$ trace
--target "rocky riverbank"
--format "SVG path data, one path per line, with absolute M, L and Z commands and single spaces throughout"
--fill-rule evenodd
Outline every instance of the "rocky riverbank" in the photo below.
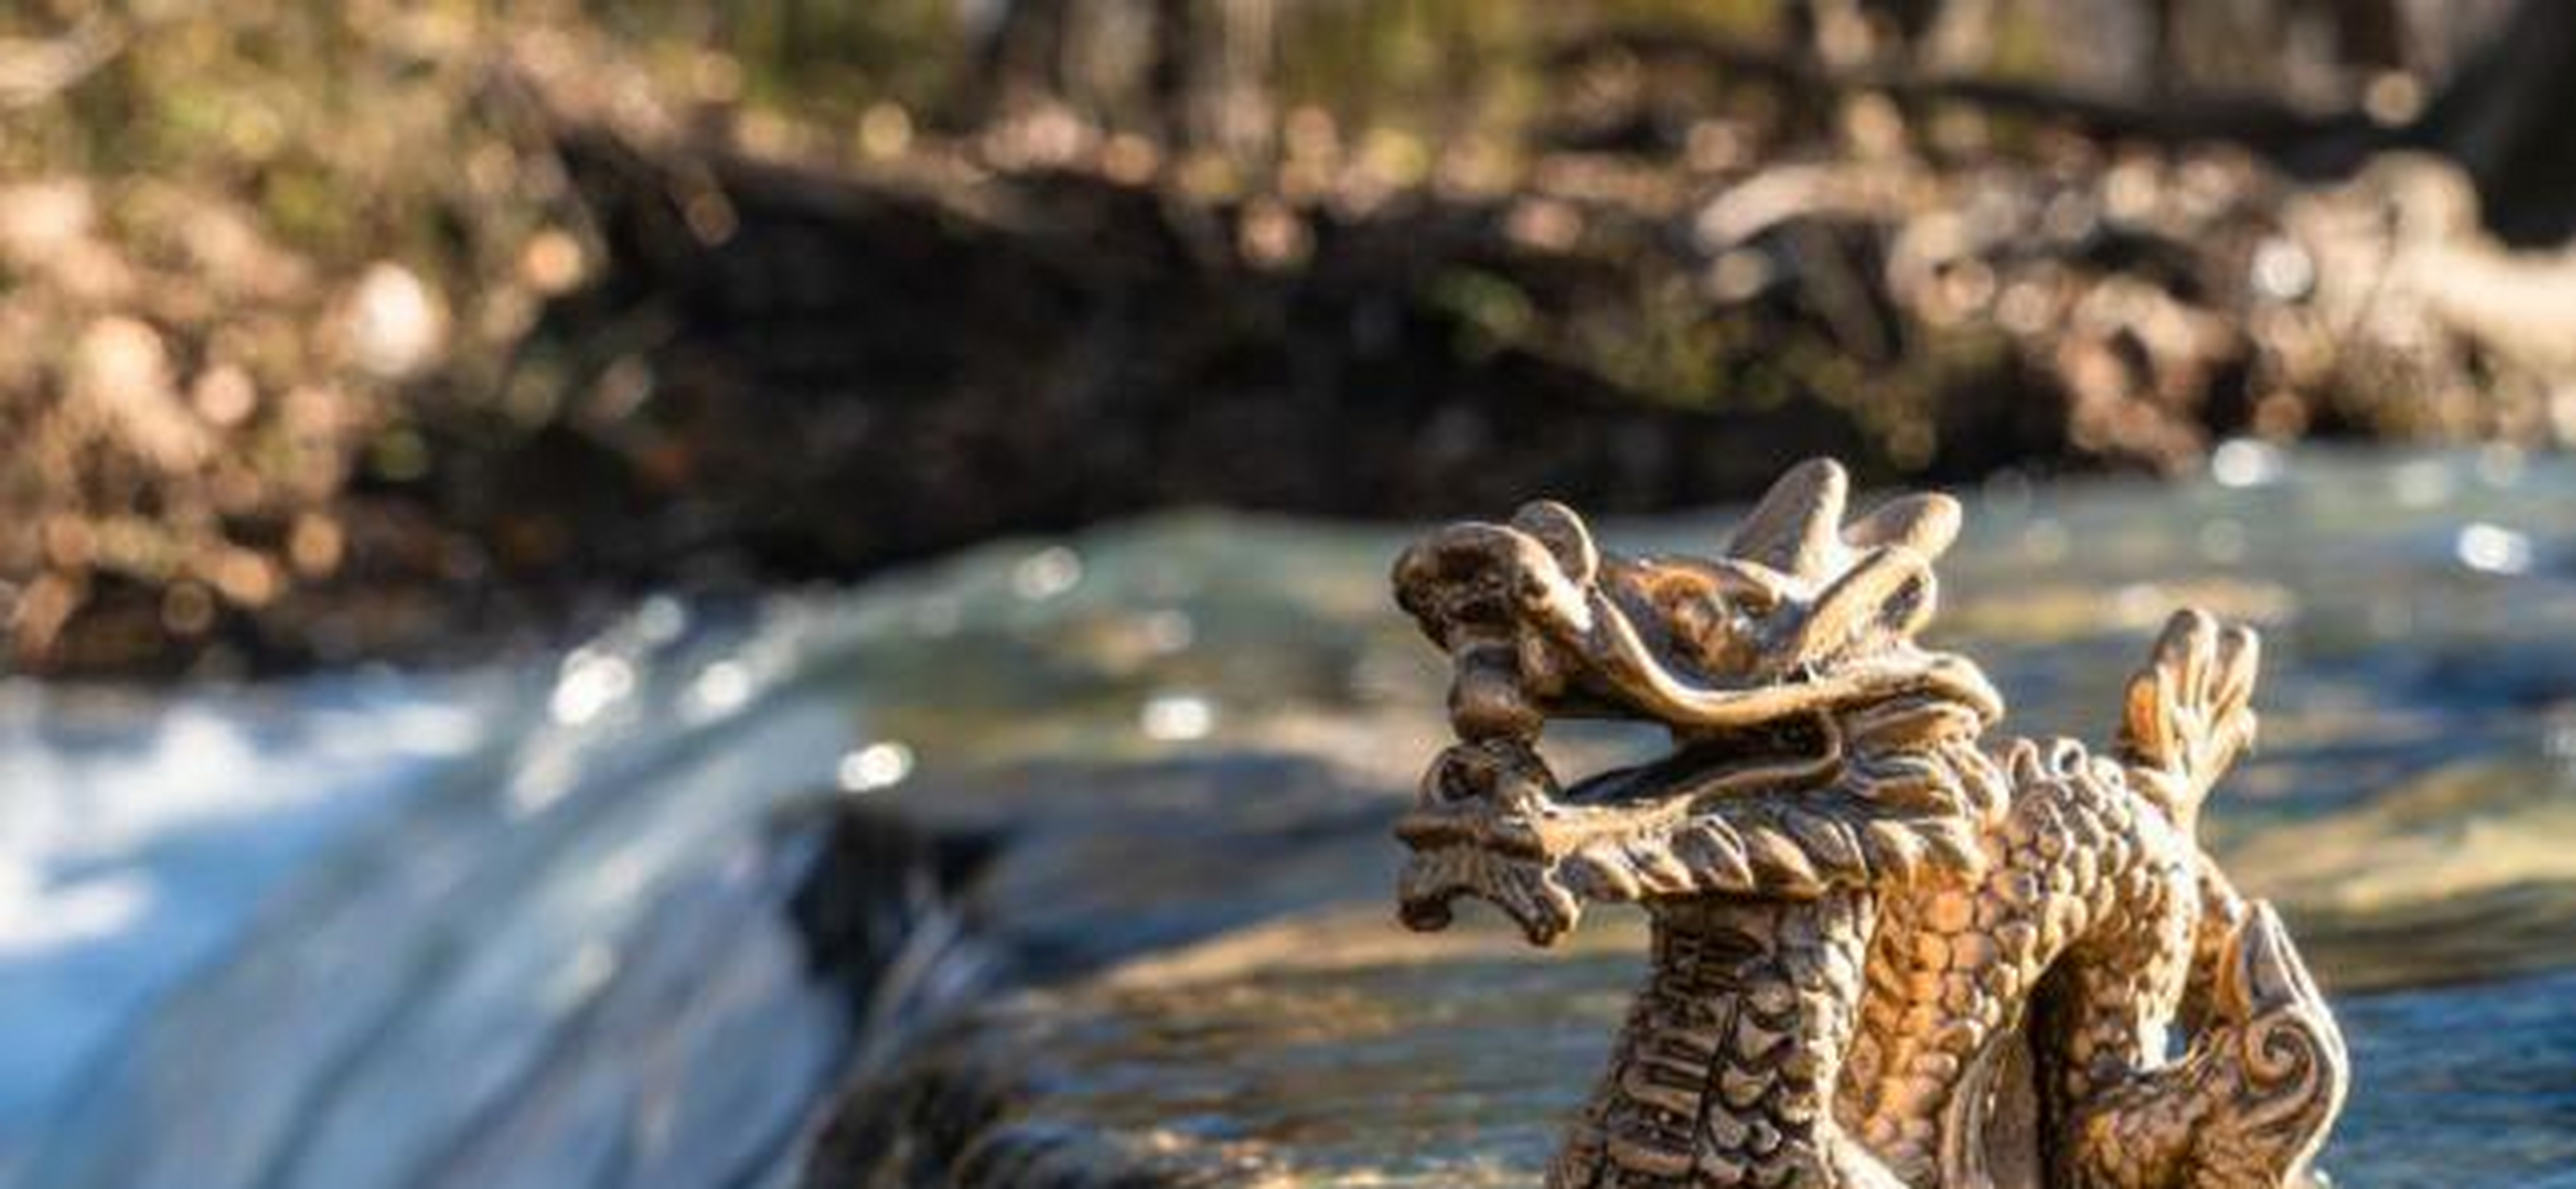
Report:
M 2571 438 L 2565 317 L 2576 264 L 2490 237 L 2480 198 L 2517 233 L 2546 235 L 2553 174 L 2509 186 L 2433 155 L 2450 124 L 2475 125 L 2477 85 L 2405 128 L 2359 120 L 2189 118 L 2018 87 L 1937 85 L 1671 35 L 1567 36 L 1522 69 L 1563 107 L 1473 136 L 1300 109 L 1256 156 L 1159 140 L 1053 103 L 967 122 L 881 100 L 838 124 L 744 101 L 738 61 L 711 54 L 676 70 L 582 24 L 364 21 L 317 7 L 270 24 L 250 6 L 128 29 L 107 16 L 63 34 L 65 103 L 31 108 L 0 203 L 0 434 L 0 610 L 13 666 L 38 673 L 208 675 L 476 654 L 517 638 L 565 639 L 645 590 L 711 595 L 859 576 L 975 542 L 1181 505 L 1395 519 L 1482 512 L 1543 492 L 1607 511 L 1670 510 L 1745 495 L 1794 458 L 1831 452 L 1879 482 L 2094 470 L 2188 471 L 2230 437 L 2562 442 Z M 369 101 L 368 122 L 254 84 L 296 38 L 331 48 L 311 65 Z

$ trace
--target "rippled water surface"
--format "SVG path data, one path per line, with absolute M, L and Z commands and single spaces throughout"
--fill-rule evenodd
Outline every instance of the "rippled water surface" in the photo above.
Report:
M 1404 532 L 1198 514 L 987 550 L 864 586 L 718 612 L 655 599 L 578 651 L 448 675 L 336 674 L 255 690 L 0 692 L 0 1182 L 35 1186 L 704 1185 L 787 1183 L 827 1093 L 897 1027 L 823 978 L 786 908 L 813 855 L 809 806 L 962 807 L 1029 770 L 1144 821 L 1198 814 L 1202 869 L 1108 839 L 1039 849 L 999 886 L 1086 890 L 1011 899 L 1023 935 L 1049 937 L 1059 974 L 1034 992 L 988 995 L 981 1046 L 1012 1046 L 1046 1091 L 1016 1106 L 1031 1128 L 1104 1137 L 1100 1152 L 1297 1178 L 1525 1183 L 1560 1110 L 1580 1093 L 1639 960 L 1636 936 L 1613 922 L 1561 955 L 1528 954 L 1484 931 L 1426 941 L 1395 932 L 1379 902 L 1397 856 L 1376 825 L 1437 739 L 1440 673 L 1384 601 L 1384 567 Z M 2277 898 L 2343 1010 L 2362 1072 L 2333 1163 L 2341 1185 L 2576 1185 L 2576 723 L 2576 465 L 2514 456 L 2348 457 L 2233 447 L 2200 484 L 1997 485 L 1973 494 L 1970 534 L 1944 566 L 1944 641 L 1986 661 L 2023 731 L 2107 735 L 2119 683 L 2171 608 L 2194 602 L 2266 632 L 2263 750 L 2220 792 L 2209 833 L 2249 891 Z M 1711 547 L 1727 519 L 1716 513 L 1608 527 L 1614 546 Z M 1275 760 L 1328 772 L 1350 797 L 1288 796 Z M 1285 860 L 1253 839 L 1302 840 Z

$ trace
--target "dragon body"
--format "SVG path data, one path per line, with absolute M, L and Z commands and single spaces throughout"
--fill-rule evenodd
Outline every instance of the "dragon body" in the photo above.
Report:
M 1550 1170 L 1550 1185 L 1899 1189 L 2139 1189 L 2300 1185 L 2341 1101 L 2347 1060 L 2332 1021 L 2271 910 L 2240 898 L 2195 841 L 2202 800 L 2253 733 L 2254 636 L 2188 611 L 2176 617 L 2135 679 L 2108 755 L 2066 741 L 1989 743 L 2003 705 L 1974 664 L 1915 644 L 1935 605 L 1931 563 L 1956 534 L 1958 507 L 1942 496 L 1909 496 L 1843 526 L 1844 476 L 1819 462 L 1785 476 L 1719 558 L 1625 558 L 1603 555 L 1573 512 L 1534 504 L 1507 525 L 1453 525 L 1408 551 L 1395 572 L 1400 601 L 1453 657 L 1452 719 L 1461 739 L 1435 760 L 1398 835 L 1414 850 L 1399 898 L 1408 924 L 1439 928 L 1461 895 L 1495 902 L 1539 945 L 1555 941 L 1593 903 L 1642 904 L 1652 919 L 1653 963 L 1598 1086 Z M 1545 721 L 1568 715 L 1635 717 L 1669 725 L 1675 747 L 1666 758 L 1562 786 L 1536 748 Z

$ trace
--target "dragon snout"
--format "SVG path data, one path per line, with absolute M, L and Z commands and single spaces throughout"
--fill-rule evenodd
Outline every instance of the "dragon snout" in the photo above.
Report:
M 1415 930 L 1436 930 L 1449 924 L 1455 898 L 1470 896 L 1491 901 L 1517 922 L 1532 942 L 1545 945 L 1571 927 L 1580 909 L 1572 894 L 1552 880 L 1538 823 L 1543 819 L 1554 782 L 1527 742 L 1495 739 L 1454 745 L 1444 751 L 1422 778 L 1415 808 L 1399 821 L 1394 832 L 1413 852 L 1398 889 L 1402 921 Z
M 1453 729 L 1461 740 L 1526 739 L 1537 737 L 1544 724 L 1544 712 L 1524 681 L 1517 650 L 1508 642 L 1478 642 L 1458 648 L 1453 653 L 1453 676 L 1448 705 Z
M 1524 509 L 1511 525 L 1468 523 L 1439 530 L 1407 550 L 1398 559 L 1393 574 L 1398 602 L 1449 655 L 1454 669 L 1448 707 L 1453 728 L 1461 740 L 1535 739 L 1555 698 L 1563 693 L 1570 659 L 1559 654 L 1547 626 L 1577 605 L 1596 580 L 1600 560 L 1579 520 L 1556 505 L 1538 504 Z
M 1452 745 L 1438 756 L 1419 782 L 1415 809 L 1400 820 L 1396 828 L 1398 838 L 1417 851 L 1464 845 L 1527 858 L 1540 858 L 1541 843 L 1533 822 L 1542 814 L 1554 781 L 1530 745 L 1515 738 Z

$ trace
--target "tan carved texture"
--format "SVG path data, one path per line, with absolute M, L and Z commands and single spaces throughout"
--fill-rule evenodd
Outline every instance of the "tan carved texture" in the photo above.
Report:
M 2004 704 L 1973 662 L 1917 643 L 1937 604 L 1933 564 L 1959 531 L 1960 507 L 1944 495 L 1902 496 L 1847 524 L 1844 471 L 1820 460 L 1785 475 L 1715 557 L 1623 557 L 1603 552 L 1570 509 L 1536 502 L 1505 524 L 1453 524 L 1406 550 L 1393 573 L 1398 600 L 1451 659 L 1453 744 L 1433 761 L 1397 834 L 1412 851 L 1398 897 L 1407 924 L 1439 929 L 1461 896 L 1491 901 L 1542 946 L 1565 934 L 1592 904 L 1640 904 L 1652 920 L 1652 967 L 1590 1101 L 1571 1126 L 1548 1180 L 1560 1188 L 1756 1186 L 1802 1189 L 2155 1189 L 2302 1186 L 2343 1098 L 2349 1062 L 2332 1018 L 2273 911 L 2240 897 L 2195 840 L 2208 790 L 2252 739 L 2256 637 L 2189 610 L 2175 617 L 2134 679 L 2107 754 L 2069 740 L 1988 742 Z M 1537 749 L 1548 720 L 1623 717 L 1667 726 L 1669 755 L 1564 784 Z

